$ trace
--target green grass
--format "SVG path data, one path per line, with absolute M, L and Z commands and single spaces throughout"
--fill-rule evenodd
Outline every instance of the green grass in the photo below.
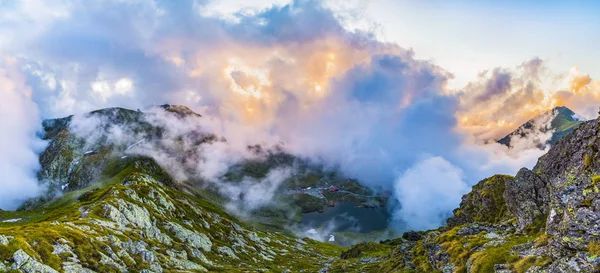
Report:
M 593 241 L 589 243 L 588 248 L 588 252 L 593 255 L 598 256 L 600 256 L 600 242 L 598 241 Z
M 600 175 L 596 176 L 593 176 L 591 180 L 592 181 L 592 185 L 596 186 L 597 185 L 600 183 Z
M 363 257 L 368 256 L 388 256 L 392 248 L 388 245 L 375 243 L 373 242 L 364 242 L 355 245 L 351 247 L 347 250 L 342 252 L 340 256 L 341 259 L 351 259 Z
M 552 125 L 552 127 L 558 132 L 566 131 L 577 127 L 583 122 L 575 120 L 574 119 L 573 121 L 571 117 L 568 117 L 564 115 L 559 115 L 553 120 Z
M 535 237 L 531 236 L 514 236 L 514 237 L 502 244 L 497 246 L 487 248 L 481 252 L 477 252 L 470 256 L 473 263 L 471 268 L 471 272 L 477 273 L 481 273 L 494 272 L 494 265 L 498 264 L 515 263 L 519 258 L 511 253 L 511 247 L 533 241 Z
M 327 200 L 320 198 L 304 193 L 300 193 L 298 194 L 294 194 L 289 196 L 292 200 L 293 204 L 298 207 L 299 207 L 302 213 L 319 212 L 323 212 L 324 208 L 327 204 Z
M 526 273 L 528 269 L 532 267 L 533 266 L 545 266 L 551 263 L 552 261 L 550 257 L 546 256 L 539 257 L 533 256 L 526 256 L 515 262 L 513 266 L 516 273 Z
M 71 242 L 74 251 L 79 257 L 83 266 L 99 272 L 112 272 L 116 269 L 99 263 L 100 259 L 100 251 L 105 252 L 107 246 L 103 241 L 94 240 L 94 237 L 110 234 L 107 230 L 91 225 L 95 232 L 92 236 L 63 223 L 70 222 L 76 225 L 90 226 L 88 219 L 80 219 L 79 207 L 85 206 L 90 208 L 89 219 L 104 219 L 103 203 L 111 203 L 117 198 L 144 208 L 150 212 L 155 221 L 163 222 L 168 221 L 187 227 L 184 218 L 198 220 L 197 212 L 192 207 L 200 209 L 203 219 L 208 214 L 219 217 L 220 221 L 216 223 L 209 219 L 210 227 L 196 223 L 193 228 L 209 235 L 213 245 L 231 246 L 229 235 L 235 223 L 245 229 L 242 234 L 254 231 L 261 237 L 271 238 L 270 246 L 289 250 L 288 255 L 280 254 L 272 261 L 257 259 L 256 252 L 246 253 L 237 253 L 241 260 L 233 262 L 214 251 L 204 253 L 208 258 L 222 266 L 218 267 L 202 264 L 212 272 L 242 272 L 253 271 L 257 268 L 263 268 L 277 272 L 289 267 L 294 271 L 301 269 L 315 271 L 321 268 L 320 264 L 325 256 L 338 257 L 343 249 L 336 245 L 318 242 L 308 239 L 304 239 L 308 252 L 296 253 L 291 247 L 297 244 L 294 238 L 285 234 L 256 230 L 230 216 L 220 207 L 200 197 L 189 194 L 172 187 L 160 187 L 144 182 L 140 169 L 147 170 L 148 167 L 136 160 L 136 164 L 117 165 L 113 171 L 123 168 L 112 177 L 88 188 L 66 194 L 60 198 L 33 211 L 2 212 L 2 216 L 20 214 L 27 218 L 27 221 L 0 226 L 0 234 L 15 237 L 8 246 L 0 246 L 0 261 L 9 260 L 16 249 L 22 249 L 37 260 L 60 271 L 62 259 L 69 255 L 60 256 L 52 254 L 53 246 L 58 239 L 65 238 Z M 127 190 L 133 190 L 141 198 L 152 198 L 148 195 L 154 191 L 164 192 L 165 197 L 176 206 L 176 215 L 156 214 L 151 205 L 133 200 Z M 155 251 L 166 251 L 165 246 L 157 242 L 152 238 L 146 238 L 136 229 L 130 231 L 124 230 L 122 234 L 114 234 L 123 241 L 131 240 L 136 241 L 142 240 L 150 244 Z M 139 256 L 132 256 L 133 259 L 123 259 L 130 271 L 135 272 L 147 268 L 148 264 L 141 261 Z M 175 240 L 169 249 L 186 251 L 186 244 Z M 118 183 L 124 180 L 143 182 L 127 186 Z M 247 240 L 248 244 L 256 249 L 260 249 L 253 241 Z M 169 233 L 161 225 L 157 224 L 163 233 Z M 194 258 L 189 259 L 200 264 L 201 260 Z M 56 220 L 60 223 L 56 225 L 49 224 Z M 161 176 L 160 172 L 156 172 L 156 178 Z M 287 242 L 281 245 L 275 241 Z M 188 200 L 185 204 L 182 200 Z

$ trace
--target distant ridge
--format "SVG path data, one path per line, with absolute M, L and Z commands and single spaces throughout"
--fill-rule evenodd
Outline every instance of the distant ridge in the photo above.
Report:
M 507 146 L 511 146 L 511 138 L 517 135 L 521 137 L 526 137 L 535 131 L 532 130 L 537 130 L 542 133 L 546 132 L 549 130 L 555 130 L 551 138 L 545 143 L 536 143 L 541 149 L 548 144 L 553 145 L 562 138 L 570 133 L 583 122 L 573 117 L 576 115 L 572 110 L 564 106 L 558 106 L 543 114 L 539 115 L 532 119 L 531 119 L 509 134 L 497 141 L 499 143 Z M 552 118 L 550 128 L 546 127 L 540 128 L 534 128 L 536 123 L 537 123 L 548 117 L 548 115 L 556 115 Z

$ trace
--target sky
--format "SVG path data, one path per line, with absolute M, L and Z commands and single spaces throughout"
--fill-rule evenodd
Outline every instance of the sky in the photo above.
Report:
M 330 0 L 325 3 L 340 14 L 349 17 L 345 23 L 348 28 L 375 30 L 378 40 L 395 43 L 415 50 L 416 57 L 430 60 L 452 72 L 456 78 L 449 84 L 454 88 L 462 88 L 482 71 L 494 67 L 511 67 L 533 57 L 539 57 L 547 61 L 550 68 L 561 73 L 568 73 L 570 68 L 577 67 L 593 76 L 600 75 L 600 69 L 594 60 L 600 59 L 600 53 L 594 48 L 600 41 L 599 19 L 596 14 L 600 7 L 598 1 L 566 1 L 562 0 L 542 1 L 473 1 L 465 0 L 453 1 L 431 0 L 418 1 L 404 0 L 397 1 L 387 0 L 345 1 Z M 264 8 L 274 4 L 280 4 L 290 2 L 285 0 L 274 1 L 254 0 L 252 1 L 220 1 L 212 3 L 207 9 L 209 13 L 230 16 L 241 9 Z
M 526 121 L 557 106 L 567 106 L 585 119 L 596 118 L 600 97 L 596 51 L 600 30 L 592 12 L 598 8 L 593 2 L 443 1 L 203 1 L 199 0 L 171 1 L 156 0 L 54 1 L 28 0 L 22 1 L 0 1 L 0 126 L 5 127 L 0 138 L 0 170 L 7 174 L 1 179 L 0 208 L 14 208 L 19 202 L 42 192 L 35 175 L 39 167 L 36 156 L 45 147 L 38 134 L 42 119 L 84 114 L 95 109 L 118 106 L 138 110 L 165 103 L 186 105 L 204 117 L 200 124 L 178 124 L 176 130 L 200 128 L 227 138 L 228 147 L 204 147 L 201 152 L 211 156 L 197 162 L 198 173 L 216 176 L 230 163 L 240 159 L 246 146 L 283 144 L 287 152 L 335 166 L 368 185 L 392 188 L 403 209 L 395 213 L 398 222 L 413 219 L 414 228 L 432 228 L 439 224 L 475 182 L 496 173 L 513 174 L 521 167 L 532 167 L 542 152 L 533 141 L 550 136 L 532 134 L 532 138 L 510 141 L 519 144 L 518 150 L 493 143 Z M 438 200 L 438 206 L 428 207 L 430 200 Z M 278 181 L 286 172 L 281 172 L 271 181 Z M 140 139 L 122 139 L 134 143 Z

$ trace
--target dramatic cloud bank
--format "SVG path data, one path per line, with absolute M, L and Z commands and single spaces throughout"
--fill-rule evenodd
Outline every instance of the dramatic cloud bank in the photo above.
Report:
M 449 90 L 446 86 L 450 73 L 427 61 L 415 59 L 413 52 L 397 45 L 376 41 L 373 34 L 345 29 L 337 15 L 317 1 L 299 1 L 258 11 L 240 13 L 226 19 L 210 15 L 202 1 L 107 1 L 78 2 L 15 2 L 0 11 L 0 52 L 17 60 L 26 85 L 31 88 L 2 93 L 2 104 L 10 98 L 32 109 L 39 108 L 44 118 L 81 114 L 98 108 L 120 106 L 135 109 L 166 103 L 186 105 L 203 116 L 200 123 L 167 122 L 174 135 L 182 135 L 183 131 L 200 129 L 227 138 L 227 144 L 199 145 L 194 153 L 200 157 L 186 164 L 171 164 L 171 156 L 142 141 L 128 152 L 153 156 L 177 178 L 189 178 L 190 173 L 203 177 L 218 177 L 235 161 L 245 157 L 245 147 L 256 144 L 281 144 L 291 153 L 332 165 L 367 184 L 392 188 L 402 207 L 396 214 L 397 219 L 412 228 L 431 228 L 439 225 L 473 183 L 494 173 L 514 173 L 522 166 L 531 167 L 542 151 L 529 144 L 530 139 L 519 142 L 523 150 L 514 153 L 500 144 L 484 144 L 506 134 L 528 119 L 557 105 L 566 105 L 585 118 L 595 118 L 595 103 L 600 101 L 600 83 L 575 70 L 569 75 L 554 75 L 545 68 L 543 60 L 535 58 L 513 69 L 497 68 L 486 71 L 462 90 Z M 258 191 L 265 194 L 262 198 L 244 200 L 251 206 L 262 205 L 289 170 L 277 170 L 264 181 L 246 181 L 243 188 L 223 189 L 238 197 L 242 192 Z M 27 120 L 16 122 L 3 113 L 1 123 L 18 125 L 18 142 L 23 151 L 31 151 L 30 141 L 39 123 L 36 110 L 9 112 Z M 29 152 L 26 164 L 11 165 L 10 153 L 2 152 L 0 167 L 25 177 L 35 171 L 35 154 Z M 114 139 L 128 145 L 140 141 L 140 137 L 113 129 Z M 76 129 L 83 134 L 94 134 L 93 121 L 84 121 Z M 33 190 L 8 194 L 18 200 L 34 194 Z M 35 184 L 17 177 L 1 185 Z M 165 148 L 173 143 L 159 143 Z
M 2 176 L 0 180 L 0 208 L 7 209 L 13 209 L 27 198 L 34 197 L 40 193 L 40 187 L 37 182 L 35 171 L 39 166 L 37 154 L 44 146 L 43 142 L 36 137 L 36 133 L 41 126 L 37 107 L 31 100 L 31 91 L 23 83 L 24 79 L 20 75 L 14 59 L 6 58 L 0 61 L 0 127 L 3 131 L 0 135 L 0 172 Z
M 495 140 L 506 135 L 533 117 L 544 113 L 557 106 L 566 106 L 585 119 L 596 118 L 600 101 L 600 82 L 592 80 L 588 74 L 581 73 L 577 68 L 573 68 L 568 74 L 564 75 L 551 73 L 542 59 L 535 58 L 521 64 L 515 68 L 495 68 L 482 72 L 477 79 L 467 85 L 461 95 L 461 109 L 457 114 L 460 129 L 475 135 L 480 139 Z

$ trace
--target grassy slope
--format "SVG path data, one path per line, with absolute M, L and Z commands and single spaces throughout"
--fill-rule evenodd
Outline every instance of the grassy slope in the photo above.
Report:
M 32 211 L 2 212 L 0 219 L 22 218 L 25 220 L 14 223 L 0 223 L 0 234 L 16 238 L 7 246 L 0 246 L 0 261 L 5 260 L 9 261 L 16 250 L 21 249 L 40 261 L 58 270 L 63 260 L 68 257 L 52 254 L 54 244 L 61 238 L 67 238 L 84 266 L 101 272 L 114 272 L 115 268 L 99 263 L 100 258 L 99 254 L 108 244 L 93 240 L 96 236 L 113 234 L 122 239 L 143 240 L 159 248 L 159 243 L 152 243 L 152 238 L 146 238 L 133 231 L 120 234 L 90 225 L 89 218 L 105 220 L 102 204 L 114 204 L 118 198 L 133 203 L 137 202 L 128 194 L 124 193 L 133 188 L 138 196 L 144 196 L 153 187 L 146 184 L 138 187 L 133 186 L 127 187 L 120 183 L 125 178 L 130 180 L 139 176 L 139 171 L 145 171 L 134 160 L 126 164 L 120 165 L 120 171 L 116 172 L 117 168 L 105 172 L 115 174 L 100 183 L 82 190 L 71 192 L 52 202 Z M 272 261 L 257 259 L 256 255 L 238 254 L 240 259 L 233 262 L 216 251 L 204 254 L 211 260 L 220 266 L 211 266 L 192 259 L 212 271 L 231 272 L 245 271 L 254 268 L 270 268 L 274 270 L 283 268 L 316 270 L 322 267 L 320 263 L 328 256 L 337 257 L 343 249 L 337 246 L 306 239 L 303 247 L 308 251 L 302 252 L 295 248 L 295 239 L 279 233 L 256 230 L 243 224 L 227 214 L 219 207 L 197 196 L 187 194 L 169 187 L 162 187 L 169 200 L 174 203 L 180 217 L 167 217 L 156 214 L 152 216 L 161 221 L 169 221 L 185 225 L 183 215 L 193 215 L 195 210 L 190 208 L 190 204 L 207 215 L 220 215 L 221 220 L 212 224 L 209 229 L 196 226 L 196 230 L 206 233 L 216 245 L 232 246 L 224 235 L 231 232 L 231 226 L 234 222 L 248 232 L 254 231 L 259 237 L 270 238 L 266 248 L 282 249 L 294 254 L 279 253 L 276 259 Z M 63 223 L 71 223 L 76 226 L 90 226 L 94 235 Z M 80 208 L 90 208 L 88 219 L 81 219 Z M 130 264 L 132 270 L 140 270 L 144 268 L 144 263 Z M 185 250 L 185 244 L 177 243 L 170 248 Z M 146 171 L 156 178 L 161 176 L 160 172 Z M 149 211 L 153 211 L 152 206 L 142 205 Z M 241 267 L 237 266 L 240 261 L 247 265 Z M 251 246 L 253 241 L 246 239 Z M 254 244 L 255 248 L 260 249 L 258 244 Z M 160 248 L 157 252 L 166 251 Z M 182 204 L 180 200 L 188 200 Z M 275 242 L 283 242 L 282 246 Z

